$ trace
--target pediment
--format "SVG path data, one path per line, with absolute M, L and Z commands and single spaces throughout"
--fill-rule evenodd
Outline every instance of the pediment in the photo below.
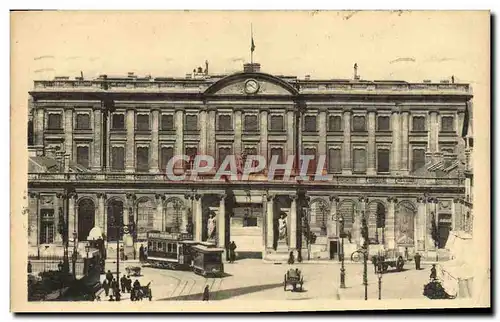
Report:
M 297 94 L 297 92 L 293 86 L 286 82 L 280 79 L 270 75 L 257 73 L 248 73 L 250 74 L 243 73 L 229 76 L 220 80 L 207 89 L 206 93 L 217 96 L 230 95 L 255 96 L 263 95 L 284 96 L 289 96 Z

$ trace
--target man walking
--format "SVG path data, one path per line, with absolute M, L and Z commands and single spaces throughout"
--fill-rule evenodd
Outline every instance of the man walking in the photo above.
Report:
M 108 270 L 108 272 L 106 274 L 106 279 L 108 280 L 108 284 L 112 285 L 111 284 L 112 280 L 113 282 L 113 276 L 110 270 Z
M 420 264 L 421 262 L 421 255 L 418 253 L 416 253 L 414 257 L 415 261 L 416 270 L 420 270 L 421 268 Z
M 126 292 L 127 288 L 127 281 L 125 273 L 120 279 L 120 282 L 121 288 L 123 292 Z
M 141 245 L 139 249 L 139 258 L 140 262 L 143 262 L 144 260 L 144 247 L 141 243 Z
M 234 241 L 232 241 L 230 245 L 230 253 L 229 260 L 230 258 L 230 263 L 234 263 L 236 255 L 235 254 L 235 250 L 237 247 Z
M 109 283 L 107 279 L 105 279 L 102 284 L 102 286 L 105 292 L 106 297 L 110 296 L 109 295 L 110 284 Z
M 209 287 L 210 286 L 206 285 L 204 290 L 202 300 L 205 301 L 209 301 Z

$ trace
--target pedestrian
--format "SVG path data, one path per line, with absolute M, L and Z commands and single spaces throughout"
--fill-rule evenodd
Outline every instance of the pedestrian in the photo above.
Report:
M 108 270 L 108 272 L 106 274 L 106 279 L 107 279 L 109 284 L 111 284 L 112 280 L 113 280 L 113 276 L 110 270 Z
M 433 281 L 437 279 L 437 277 L 436 264 L 432 264 L 431 272 L 430 275 L 430 279 Z
M 110 286 L 109 282 L 105 279 L 102 284 L 102 286 L 105 292 L 106 297 L 110 296 L 109 295 L 109 292 Z
M 420 270 L 421 268 L 420 264 L 421 262 L 421 255 L 418 253 L 416 253 L 414 257 L 415 261 L 416 270 Z
M 148 254 L 148 250 L 146 246 L 144 249 L 144 260 L 147 260 Z
M 352 238 L 351 231 L 347 231 L 347 238 L 349 243 L 352 243 Z
M 203 290 L 203 295 L 202 300 L 205 301 L 209 301 L 209 287 L 210 286 L 206 285 L 204 291 Z
M 409 256 L 409 254 L 408 247 L 405 247 L 405 253 L 404 251 L 405 256 L 405 260 L 408 260 Z
M 235 254 L 235 250 L 237 247 L 234 241 L 232 241 L 230 245 L 230 263 L 234 263 L 236 255 Z
M 28 273 L 32 273 L 32 266 L 31 261 L 28 261 L 27 266 L 27 271 Z
M 123 246 L 121 246 L 119 251 L 121 260 L 124 261 L 125 259 L 125 252 Z
M 293 251 L 291 251 L 289 255 L 288 264 L 293 265 L 295 261 Z
M 116 301 L 120 301 L 121 299 L 120 289 L 119 291 L 118 287 L 115 292 L 115 295 Z
M 126 284 L 127 292 L 130 293 L 131 293 L 132 285 L 132 281 L 129 275 L 127 275 L 126 280 Z
M 62 261 L 61 260 L 58 264 L 58 269 L 61 273 L 63 270 L 63 266 L 64 266 Z
M 115 278 L 113 278 L 110 284 L 110 288 L 113 294 L 115 291 L 118 287 L 118 283 Z
M 376 255 L 372 257 L 372 262 L 374 266 L 374 273 L 377 273 L 378 263 L 378 256 Z
M 109 300 L 110 301 L 115 301 L 114 297 L 112 296 L 114 295 L 110 295 Z
M 127 281 L 125 273 L 120 280 L 120 282 L 121 288 L 123 292 L 126 292 L 127 287 L 126 289 L 126 287 Z
M 144 247 L 141 243 L 141 245 L 139 249 L 139 258 L 140 262 L 143 262 L 144 260 Z

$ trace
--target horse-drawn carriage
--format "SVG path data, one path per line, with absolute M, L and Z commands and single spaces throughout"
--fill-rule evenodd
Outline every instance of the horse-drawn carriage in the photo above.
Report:
M 398 271 L 402 271 L 405 263 L 404 258 L 402 254 L 395 250 L 387 250 L 372 257 L 372 262 L 377 265 L 378 269 L 385 273 L 389 267 L 394 267 Z
M 304 282 L 303 277 L 300 270 L 298 269 L 289 269 L 285 275 L 284 276 L 284 291 L 286 291 L 288 285 L 289 285 L 293 286 L 292 291 L 297 291 L 298 287 L 302 292 Z

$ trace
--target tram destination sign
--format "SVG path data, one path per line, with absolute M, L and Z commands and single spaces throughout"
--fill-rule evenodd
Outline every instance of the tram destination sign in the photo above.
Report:
M 177 240 L 189 240 L 193 238 L 192 234 L 184 233 L 173 233 L 154 231 L 156 232 L 148 232 L 148 238 L 166 239 Z

